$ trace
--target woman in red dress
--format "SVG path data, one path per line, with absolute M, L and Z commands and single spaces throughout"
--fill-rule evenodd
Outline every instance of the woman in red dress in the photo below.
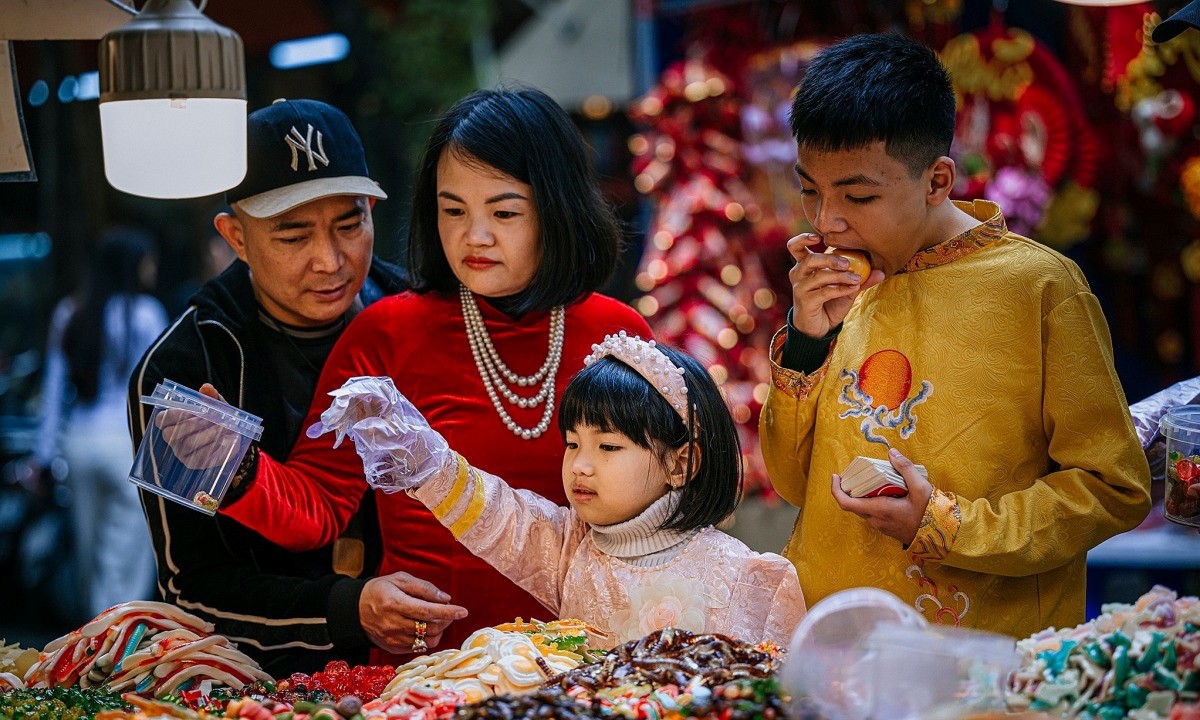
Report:
M 618 224 L 603 200 L 580 135 L 563 110 L 540 90 L 479 91 L 458 102 L 437 124 L 428 143 L 414 191 L 408 253 L 415 290 L 373 303 L 350 324 L 327 360 L 305 425 L 314 424 L 330 402 L 326 394 L 356 375 L 388 375 L 437 430 L 475 466 L 563 505 L 566 501 L 559 478 L 564 445 L 556 427 L 555 409 L 561 393 L 595 343 L 620 330 L 650 338 L 647 323 L 629 306 L 595 292 L 616 268 L 620 236 Z M 552 619 L 533 598 L 461 546 L 420 503 L 404 494 L 377 494 L 385 559 L 359 601 L 362 614 L 380 612 L 367 601 L 371 583 L 395 582 L 389 574 L 403 572 L 429 583 L 422 599 L 465 607 L 467 618 L 449 626 L 455 614 L 439 612 L 437 617 L 388 617 L 389 631 L 370 634 L 375 645 L 392 652 L 416 652 L 428 645 L 458 646 L 472 630 L 522 617 Z M 286 464 L 258 453 L 237 498 L 220 510 L 288 549 L 305 550 L 333 541 L 354 512 L 365 488 L 361 461 L 350 443 L 334 450 L 328 438 L 300 438 Z M 375 662 L 395 659 L 375 654 Z

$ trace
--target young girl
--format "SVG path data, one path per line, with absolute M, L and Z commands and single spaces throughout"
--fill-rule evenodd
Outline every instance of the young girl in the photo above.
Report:
M 428 507 L 462 544 L 534 596 L 556 616 L 580 618 L 606 634 L 598 643 L 609 647 L 669 626 L 696 632 L 722 633 L 750 641 L 771 640 L 785 645 L 806 608 L 794 567 L 779 555 L 757 553 L 712 526 L 732 513 L 740 496 L 740 451 L 733 422 L 715 384 L 694 358 L 620 332 L 597 345 L 563 395 L 558 424 L 566 443 L 561 479 L 571 507 L 561 507 L 529 491 L 512 489 L 503 480 L 472 467 L 451 449 L 386 378 L 354 378 L 333 394 L 335 402 L 309 434 L 333 430 L 354 439 L 370 484 L 388 491 L 406 490 Z

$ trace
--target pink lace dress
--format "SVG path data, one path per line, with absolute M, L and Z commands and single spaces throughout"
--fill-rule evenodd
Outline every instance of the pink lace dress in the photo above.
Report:
M 460 459 L 457 473 L 443 475 L 410 493 L 426 505 L 463 545 L 536 598 L 558 618 L 579 618 L 608 635 L 595 640 L 598 647 L 611 647 L 668 626 L 699 632 L 726 634 L 752 643 L 768 639 L 784 646 L 807 609 L 795 570 L 789 561 L 776 554 L 754 552 L 737 539 L 710 527 L 690 534 L 665 561 L 646 567 L 631 558 L 622 559 L 601 551 L 588 524 L 579 519 L 573 509 L 559 506 L 529 491 L 512 489 L 501 479 L 468 466 Z

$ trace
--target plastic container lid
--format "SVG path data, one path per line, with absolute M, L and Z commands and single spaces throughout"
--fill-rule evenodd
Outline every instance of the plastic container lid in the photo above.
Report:
M 141 402 L 158 407 L 187 411 L 256 441 L 260 439 L 263 430 L 261 418 L 219 400 L 205 396 L 198 392 L 165 378 L 155 389 L 151 396 L 141 396 Z
M 930 625 L 918 627 L 885 622 L 877 624 L 866 639 L 869 646 L 891 645 L 902 647 L 909 653 L 920 652 L 958 658 L 966 658 L 1007 667 L 1016 665 L 1020 659 L 1014 638 L 1005 635 L 976 630 Z
M 856 670 L 869 652 L 867 638 L 879 623 L 893 623 L 921 629 L 926 623 L 920 614 L 893 594 L 877 588 L 860 587 L 837 592 L 823 599 L 811 608 L 794 632 L 788 653 L 778 675 L 781 685 L 794 699 L 806 695 L 822 716 L 835 720 L 857 720 L 866 716 L 873 697 L 869 679 Z
M 1200 435 L 1200 405 L 1185 405 L 1175 407 L 1167 411 L 1160 422 L 1160 429 L 1164 436 L 1169 436 L 1173 433 L 1177 436 L 1181 434 L 1195 434 Z

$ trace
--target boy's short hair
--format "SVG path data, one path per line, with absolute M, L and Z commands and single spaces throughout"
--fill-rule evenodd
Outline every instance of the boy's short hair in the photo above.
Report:
M 955 96 L 950 77 L 933 50 L 907 37 L 895 34 L 865 34 L 852 36 L 824 50 L 809 66 L 793 100 L 790 117 L 790 128 L 798 144 L 818 151 L 854 150 L 882 140 L 889 155 L 905 165 L 914 178 L 940 157 L 948 154 L 955 132 Z

